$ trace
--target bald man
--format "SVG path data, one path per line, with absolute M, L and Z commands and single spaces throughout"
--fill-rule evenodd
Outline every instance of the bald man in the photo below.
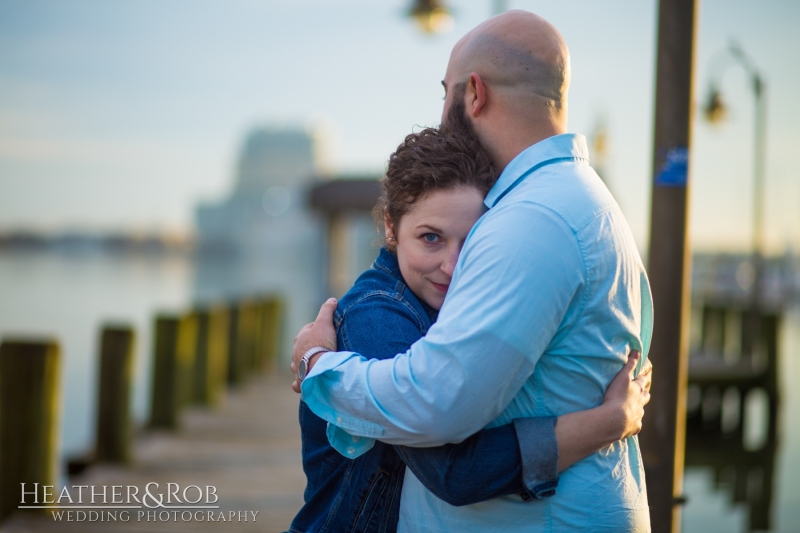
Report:
M 329 422 L 329 442 L 342 453 L 354 457 L 369 449 L 376 438 L 389 443 L 423 447 L 461 441 L 482 428 L 505 424 L 522 417 L 562 415 L 600 405 L 605 389 L 624 364 L 630 350 L 640 350 L 646 360 L 652 329 L 652 304 L 647 278 L 628 226 L 617 204 L 589 164 L 584 137 L 567 133 L 567 95 L 570 73 L 568 48 L 558 31 L 544 19 L 528 12 L 511 11 L 488 20 L 464 36 L 453 49 L 443 82 L 446 92 L 442 126 L 475 134 L 503 172 L 485 199 L 487 210 L 465 242 L 437 323 L 407 352 L 387 361 L 366 360 L 358 354 L 335 351 L 335 335 L 330 318 L 336 303 L 326 303 L 315 323 L 303 329 L 296 340 L 293 368 L 301 367 L 303 399 L 316 414 Z M 561 473 L 554 497 L 526 502 L 515 495 L 457 508 L 437 499 L 408 469 L 402 490 L 399 532 L 464 531 L 650 531 L 643 467 L 636 437 L 631 436 L 587 457 Z M 523 460 L 536 451 L 521 449 Z

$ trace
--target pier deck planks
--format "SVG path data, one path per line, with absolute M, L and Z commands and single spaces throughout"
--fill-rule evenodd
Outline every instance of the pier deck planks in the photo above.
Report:
M 216 487 L 221 511 L 248 511 L 250 521 L 212 522 L 154 521 L 137 520 L 137 510 L 131 509 L 129 522 L 55 522 L 49 511 L 45 515 L 19 512 L 0 525 L 0 533 L 45 532 L 204 532 L 282 532 L 287 530 L 292 518 L 303 503 L 302 493 L 306 483 L 301 464 L 301 446 L 297 412 L 299 396 L 290 389 L 291 375 L 280 374 L 255 377 L 229 393 L 223 406 L 216 410 L 188 409 L 182 414 L 181 427 L 177 432 L 147 431 L 136 436 L 133 446 L 134 461 L 127 467 L 95 465 L 80 476 L 66 480 L 65 485 L 137 485 L 142 493 L 148 482 L 157 482 L 163 492 L 167 483 Z M 249 511 L 259 511 L 255 523 Z

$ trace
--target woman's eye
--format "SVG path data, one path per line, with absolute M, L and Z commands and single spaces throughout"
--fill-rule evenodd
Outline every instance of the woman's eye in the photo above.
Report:
M 437 234 L 433 233 L 427 233 L 422 236 L 422 237 L 426 242 L 433 243 L 438 241 L 439 240 L 439 236 Z

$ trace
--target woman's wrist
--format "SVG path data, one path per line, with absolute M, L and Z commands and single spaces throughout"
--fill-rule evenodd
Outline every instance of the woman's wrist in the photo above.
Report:
M 603 404 L 594 409 L 595 415 L 601 421 L 598 425 L 599 433 L 603 442 L 603 447 L 623 439 L 625 436 L 625 430 L 627 426 L 625 412 L 621 406 L 615 402 L 604 402 Z

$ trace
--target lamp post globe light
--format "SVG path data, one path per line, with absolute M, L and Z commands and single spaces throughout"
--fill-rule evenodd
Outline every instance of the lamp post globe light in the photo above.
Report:
M 452 29 L 454 25 L 454 21 L 449 9 L 442 0 L 414 0 L 413 4 L 408 11 L 408 15 L 415 21 L 422 32 L 427 34 L 436 33 L 443 33 Z
M 452 14 L 449 8 L 443 0 L 412 0 L 411 5 L 406 14 L 414 20 L 419 28 L 424 34 L 441 33 L 445 33 L 451 30 L 454 26 L 454 22 Z M 492 0 L 492 15 L 499 14 L 507 10 L 507 0 Z

